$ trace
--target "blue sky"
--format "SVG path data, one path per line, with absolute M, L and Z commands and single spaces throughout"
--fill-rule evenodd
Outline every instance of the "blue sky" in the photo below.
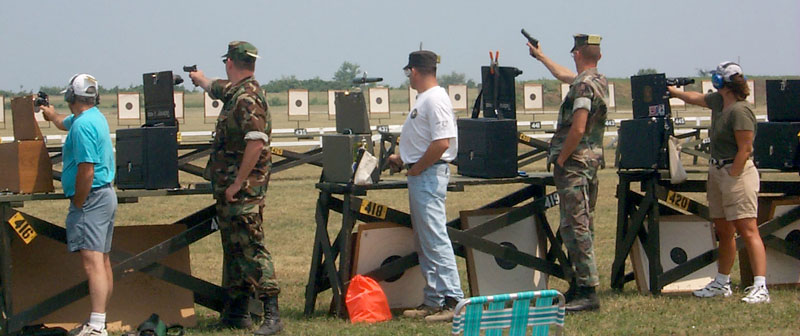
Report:
M 73 73 L 84 72 L 95 75 L 105 87 L 141 84 L 141 73 L 166 70 L 180 71 L 183 64 L 196 64 L 210 76 L 224 77 L 224 69 L 219 60 L 230 40 L 248 40 L 258 47 L 261 55 L 255 76 L 263 83 L 292 74 L 301 79 L 316 77 L 330 79 L 343 60 L 357 63 L 372 76 L 381 76 L 393 87 L 405 81 L 401 70 L 410 52 L 422 46 L 441 54 L 440 73 L 460 72 L 477 81 L 480 67 L 488 63 L 488 50 L 500 50 L 500 65 L 516 66 L 525 72 L 519 79 L 537 79 L 550 76 L 543 66 L 529 57 L 519 30 L 523 27 L 540 40 L 544 52 L 559 63 L 573 67 L 569 53 L 573 33 L 595 33 L 603 36 L 600 70 L 610 77 L 628 77 L 641 68 L 654 68 L 671 76 L 695 75 L 698 68 L 710 69 L 723 60 L 740 61 L 746 73 L 753 75 L 800 75 L 800 0 L 746 1 L 742 0 L 720 1 L 683 0 L 665 1 L 419 1 L 335 0 L 321 1 L 104 1 L 86 0 L 82 1 L 4 2 L 0 31 L 0 90 L 35 90 L 42 86 L 64 86 Z

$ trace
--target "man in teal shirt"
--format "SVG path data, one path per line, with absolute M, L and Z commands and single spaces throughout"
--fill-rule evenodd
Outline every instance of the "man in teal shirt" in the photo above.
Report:
M 113 277 L 109 256 L 113 233 L 113 227 L 118 200 L 111 184 L 114 178 L 114 155 L 107 121 L 96 106 L 99 101 L 99 87 L 96 79 L 90 75 L 79 74 L 72 77 L 68 88 L 62 92 L 72 114 L 68 115 L 57 114 L 52 105 L 40 107 L 46 120 L 53 122 L 59 129 L 68 131 L 67 137 L 62 149 L 63 159 L 62 185 L 64 193 L 71 201 L 66 221 L 67 245 L 70 252 L 79 251 L 88 278 L 91 306 L 92 310 L 88 322 L 72 331 L 69 335 L 88 336 L 107 336 L 105 325 L 107 307 L 113 288 Z

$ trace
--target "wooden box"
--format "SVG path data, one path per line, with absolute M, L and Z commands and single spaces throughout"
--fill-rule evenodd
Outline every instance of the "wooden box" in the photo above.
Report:
M 35 116 L 34 96 L 30 95 L 12 99 L 11 104 L 12 111 L 13 131 L 15 140 L 44 140 Z
M 54 192 L 52 168 L 52 164 L 43 140 L 26 140 L 0 144 L 0 180 L 0 192 L 27 193 L 31 193 Z

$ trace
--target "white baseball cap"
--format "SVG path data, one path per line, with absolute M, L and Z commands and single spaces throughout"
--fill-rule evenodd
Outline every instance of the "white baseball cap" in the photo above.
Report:
M 732 76 L 738 74 L 743 76 L 743 71 L 741 67 L 737 63 L 728 61 L 727 62 L 723 62 L 718 65 L 716 69 L 713 73 L 717 74 L 723 78 L 725 82 L 730 82 Z
M 98 94 L 99 86 L 98 81 L 92 76 L 88 74 L 76 74 L 71 78 L 70 83 L 67 89 L 61 91 L 62 94 L 67 92 L 71 88 L 74 94 L 78 96 L 94 97 Z

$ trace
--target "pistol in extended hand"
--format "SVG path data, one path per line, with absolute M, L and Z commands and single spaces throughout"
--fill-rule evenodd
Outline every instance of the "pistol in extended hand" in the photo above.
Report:
M 521 28 L 521 34 L 536 48 L 538 48 L 538 40 L 534 38 L 523 28 L 522 30 Z
M 196 72 L 197 70 L 197 65 L 195 64 L 196 65 L 187 66 L 183 66 L 183 71 L 186 72 Z

